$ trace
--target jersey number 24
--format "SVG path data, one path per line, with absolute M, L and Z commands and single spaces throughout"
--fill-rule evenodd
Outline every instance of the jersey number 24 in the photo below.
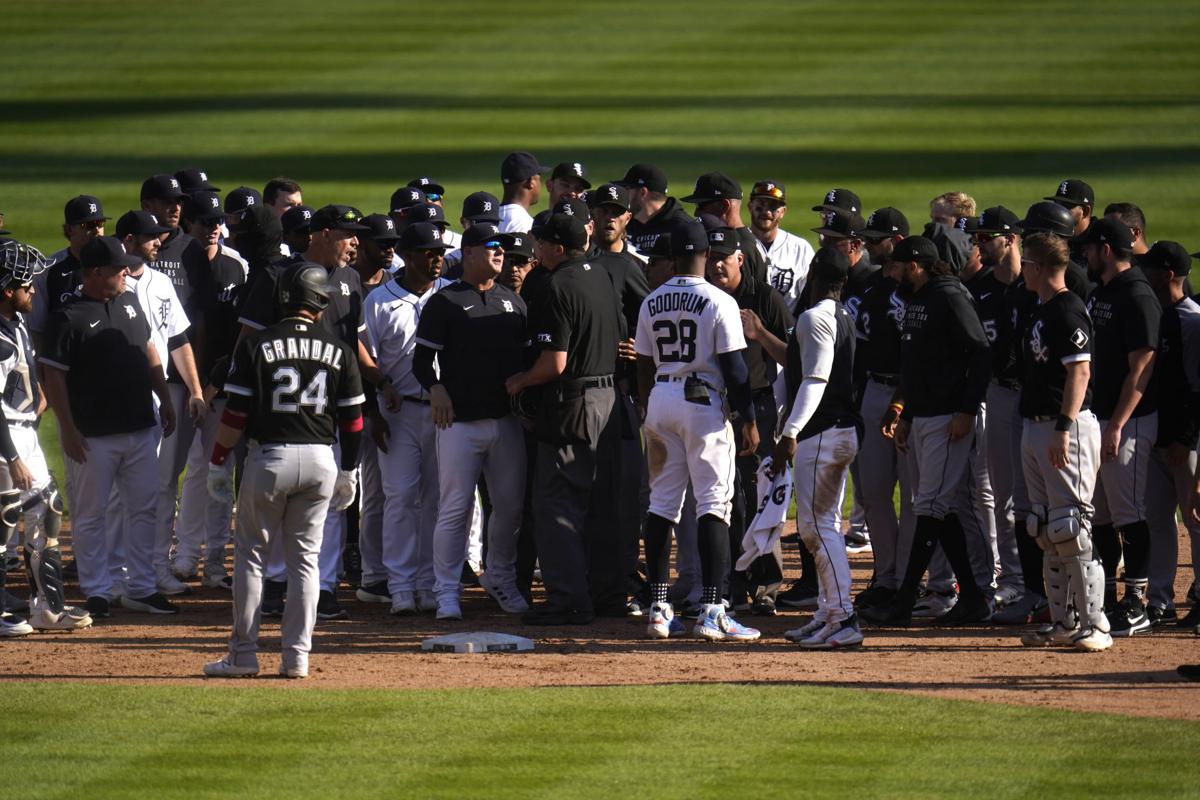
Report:
M 311 407 L 317 415 L 323 414 L 328 403 L 327 396 L 327 370 L 319 370 L 305 388 L 296 395 L 301 379 L 300 371 L 293 367 L 285 366 L 277 369 L 271 377 L 277 384 L 272 394 L 272 412 L 297 413 L 302 406 Z
M 690 319 L 681 319 L 677 324 L 670 320 L 660 320 L 654 323 L 652 328 L 656 335 L 656 343 L 659 354 L 659 363 L 692 363 L 696 355 L 696 346 L 697 326 L 695 321 Z

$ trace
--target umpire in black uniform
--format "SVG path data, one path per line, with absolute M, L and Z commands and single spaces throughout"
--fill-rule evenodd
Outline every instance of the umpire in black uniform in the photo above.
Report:
M 552 273 L 541 302 L 532 310 L 531 332 L 534 346 L 541 352 L 532 367 L 507 379 L 508 394 L 515 396 L 531 387 L 542 387 L 535 427 L 537 445 L 535 533 L 547 600 L 524 615 L 526 624 L 587 624 L 595 617 L 588 577 L 605 584 L 613 577 L 605 573 L 614 568 L 620 581 L 617 542 L 600 541 L 597 531 L 585 531 L 596 470 L 596 447 L 612 416 L 615 399 L 613 372 L 621 329 L 618 302 L 607 272 L 584 258 L 588 235 L 582 218 L 555 213 L 535 232 L 540 263 Z

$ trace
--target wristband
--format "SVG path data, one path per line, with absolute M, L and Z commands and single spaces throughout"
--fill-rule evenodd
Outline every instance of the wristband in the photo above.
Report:
M 1075 421 L 1066 415 L 1060 414 L 1057 418 L 1054 428 L 1055 432 L 1069 432 Z
M 232 448 L 223 446 L 218 442 L 215 443 L 211 457 L 211 463 L 216 466 L 223 466 Z

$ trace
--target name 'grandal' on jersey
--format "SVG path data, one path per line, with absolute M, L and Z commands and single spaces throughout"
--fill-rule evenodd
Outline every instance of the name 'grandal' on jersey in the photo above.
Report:
M 267 363 L 273 363 L 278 359 L 308 359 L 326 364 L 337 369 L 341 369 L 342 351 L 330 343 L 315 339 L 284 337 L 264 341 L 259 345 Z
M 676 311 L 684 311 L 695 314 L 701 314 L 710 301 L 708 299 L 691 292 L 669 292 L 648 298 L 647 303 L 648 312 L 652 315 L 657 315 L 661 313 Z

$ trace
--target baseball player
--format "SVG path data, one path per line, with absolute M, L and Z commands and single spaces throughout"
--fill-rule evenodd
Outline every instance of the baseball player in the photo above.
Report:
M 0 422 L 0 452 L 8 467 L 0 472 L 0 531 L 6 540 L 24 518 L 24 545 L 33 593 L 30 603 L 29 628 L 40 630 L 73 630 L 90 626 L 93 620 L 85 610 L 65 605 L 58 539 L 63 507 L 40 446 L 36 429 L 38 417 L 45 407 L 38 383 L 31 338 L 22 317 L 32 309 L 33 276 L 47 266 L 44 257 L 35 249 L 8 239 L 0 247 Z M 8 618 L 0 626 L 9 636 L 22 627 Z M 0 597 L 3 597 L 5 568 L 0 564 Z
M 941 223 L 953 228 L 963 219 L 976 217 L 976 202 L 972 197 L 961 191 L 953 191 L 944 193 L 932 199 L 929 204 L 931 222 L 935 224 Z
M 507 155 L 501 164 L 501 179 L 503 186 L 503 194 L 502 203 L 498 210 L 500 232 L 513 232 L 528 233 L 534 222 L 529 210 L 540 202 L 543 179 L 541 174 L 547 171 L 530 152 L 518 151 Z
M 549 195 L 549 206 L 553 207 L 563 200 L 573 198 L 583 198 L 592 185 L 588 180 L 586 167 L 581 162 L 561 162 L 554 167 L 546 184 Z
M 414 223 L 405 229 L 397 246 L 406 265 L 390 280 L 371 292 L 364 303 L 364 318 L 370 351 L 385 378 L 402 398 L 397 409 L 381 404 L 371 408 L 370 427 L 377 447 L 384 502 L 381 546 L 384 576 L 364 575 L 365 592 L 376 597 L 387 596 L 395 615 L 434 610 L 439 606 L 434 591 L 434 529 L 438 516 L 438 467 L 434 425 L 430 413 L 430 398 L 412 370 L 418 324 L 429 300 L 450 282 L 440 277 L 446 245 L 435 226 L 429 223 Z M 463 562 L 461 547 L 455 569 L 457 578 Z
M 301 206 L 303 202 L 302 189 L 299 183 L 282 175 L 270 180 L 265 184 L 262 194 L 263 204 L 277 217 L 281 218 L 288 210 Z M 213 192 L 217 189 L 208 189 Z
M 1023 420 L 1022 465 L 1032 510 L 1027 522 L 1028 530 L 1045 552 L 1044 573 L 1052 623 L 1022 636 L 1022 643 L 1030 646 L 1065 645 L 1091 652 L 1111 648 L 1112 641 L 1103 607 L 1104 573 L 1101 563 L 1094 558 L 1091 531 L 1092 505 L 1090 501 L 1099 461 L 1100 426 L 1090 408 L 1091 322 L 1082 301 L 1067 289 L 1065 275 L 1070 254 L 1065 242 L 1051 234 L 1041 233 L 1025 237 L 1023 262 L 1026 285 L 1040 297 L 1023 342 L 1023 375 L 1020 404 Z
M 433 424 L 437 425 L 438 503 L 437 525 L 433 537 L 438 618 L 461 618 L 460 581 L 468 525 L 474 503 L 476 483 L 482 473 L 491 503 L 485 569 L 478 581 L 506 613 L 524 613 L 530 608 L 517 585 L 515 568 L 525 492 L 526 452 L 521 425 L 511 411 L 504 381 L 523 369 L 529 344 L 525 304 L 516 293 L 495 281 L 503 265 L 504 245 L 519 234 L 502 234 L 492 225 L 474 225 L 463 234 L 463 278 L 431 297 L 418 324 L 413 371 L 430 398 Z
M 773 465 L 781 465 L 793 461 L 798 532 L 804 545 L 812 552 L 818 570 L 819 607 L 811 622 L 786 636 L 806 649 L 832 649 L 859 645 L 863 641 L 850 593 L 851 583 L 850 568 L 837 513 L 842 501 L 847 471 L 857 452 L 863 423 L 857 409 L 853 373 L 856 324 L 839 301 L 850 265 L 844 253 L 824 247 L 814 255 L 810 270 L 815 304 L 800 316 L 788 344 L 786 376 L 792 404 L 774 451 Z
M 319 594 L 318 556 L 329 510 L 345 510 L 354 501 L 364 399 L 356 354 L 340 337 L 316 323 L 330 303 L 329 271 L 322 266 L 305 261 L 288 269 L 279 280 L 278 298 L 283 319 L 239 341 L 224 388 L 229 397 L 214 446 L 208 480 L 211 494 L 220 502 L 230 502 L 232 491 L 231 450 L 245 432 L 250 441 L 238 502 L 234 580 L 234 623 L 227 656 L 204 665 L 203 674 L 212 677 L 249 677 L 258 673 L 257 651 L 263 572 L 269 548 L 275 539 L 282 539 L 288 567 L 288 599 L 282 625 L 282 661 L 278 672 L 288 678 L 306 678 Z M 341 442 L 340 472 L 331 445 Z
M 702 573 L 702 609 L 693 633 L 708 640 L 752 641 L 760 637 L 759 631 L 742 625 L 727 615 L 720 595 L 730 567 L 729 526 L 735 476 L 734 459 L 737 452 L 752 453 L 757 449 L 758 435 L 745 362 L 741 354 L 745 344 L 737 301 L 704 279 L 710 241 L 703 225 L 698 221 L 677 227 L 670 233 L 677 275 L 650 294 L 642 304 L 635 342 L 649 464 L 651 497 L 645 532 L 645 550 L 652 600 L 647 630 L 651 638 L 665 638 L 684 631 L 667 600 L 671 526 L 678 523 L 689 478 L 696 498 Z M 725 395 L 738 427 L 738 446 L 724 407 Z
M 1162 309 L 1142 270 L 1132 268 L 1132 232 L 1122 223 L 1106 216 L 1089 224 L 1082 242 L 1084 256 L 1100 280 L 1088 301 L 1094 329 L 1094 410 L 1102 425 L 1099 481 L 1092 501 L 1095 506 L 1095 545 L 1106 570 L 1105 604 L 1113 636 L 1129 636 L 1150 628 L 1146 608 L 1150 544 L 1146 504 L 1147 468 L 1158 430 L 1156 386 L 1150 379 L 1159 342 Z M 1116 569 L 1123 555 L 1125 594 L 1120 604 L 1116 604 Z
M 628 236 L 633 247 L 640 253 L 647 255 L 651 252 L 660 236 L 667 234 L 676 226 L 692 219 L 675 198 L 667 195 L 668 187 L 667 177 L 661 169 L 651 164 L 635 164 L 628 169 L 624 177 L 615 183 L 630 189 L 629 205 L 633 216 L 627 227 Z M 669 252 L 669 248 L 664 248 L 663 252 Z
M 27 320 L 34 342 L 35 352 L 45 352 L 46 343 L 44 337 L 51 314 L 78 295 L 80 282 L 78 272 L 82 248 L 93 239 L 105 235 L 105 224 L 108 219 L 98 198 L 88 195 L 79 195 L 65 203 L 63 233 L 68 243 L 67 247 L 51 255 L 49 267 L 35 275 L 34 282 L 33 308 Z
M 953 608 L 937 620 L 952 623 L 985 620 L 992 610 L 974 580 L 963 532 L 952 502 L 964 477 L 976 418 L 986 390 L 990 368 L 987 340 L 968 293 L 939 256 L 936 246 L 926 237 L 910 237 L 894 245 L 893 259 L 905 265 L 901 285 L 908 294 L 901 337 L 901 386 L 893 401 L 903 409 L 893 437 L 898 450 L 908 455 L 913 482 L 913 507 L 917 527 L 903 580 L 891 603 L 860 610 L 859 615 L 868 622 L 906 626 L 910 623 L 919 583 L 939 541 L 959 581 L 961 596 Z
M 772 180 L 763 180 L 755 183 L 751 191 L 749 203 L 750 225 L 759 252 L 766 263 L 767 282 L 783 296 L 792 315 L 799 314 L 799 303 L 807 278 L 808 266 L 813 256 L 813 248 L 806 240 L 782 229 L 780 225 L 787 213 L 786 190 L 782 183 Z

